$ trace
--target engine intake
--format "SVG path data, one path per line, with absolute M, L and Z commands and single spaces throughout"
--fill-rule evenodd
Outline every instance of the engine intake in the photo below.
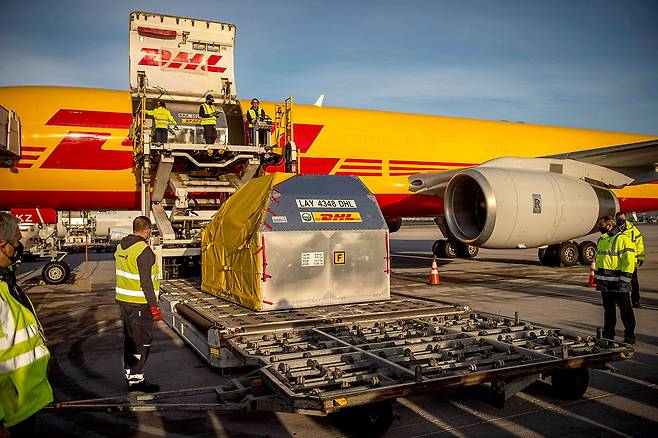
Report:
M 451 179 L 445 193 L 445 212 L 448 226 L 457 239 L 470 245 L 497 249 L 534 247 L 561 242 L 589 234 L 595 229 L 597 219 L 604 215 L 613 215 L 619 208 L 618 200 L 610 190 L 597 187 L 578 179 L 556 173 L 480 166 L 462 171 Z

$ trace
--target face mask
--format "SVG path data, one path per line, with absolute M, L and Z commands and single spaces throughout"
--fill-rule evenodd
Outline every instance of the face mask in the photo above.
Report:
M 23 243 L 19 241 L 18 245 L 14 247 L 14 252 L 13 256 L 9 258 L 12 262 L 13 263 L 20 261 L 24 252 L 24 248 Z
M 8 242 L 7 243 L 14 248 L 14 253 L 10 258 L 5 252 L 5 255 L 10 261 L 12 265 L 20 261 L 24 251 L 24 247 L 22 243 L 23 242 L 18 241 L 20 242 L 15 246 Z
M 617 226 L 621 231 L 625 231 L 626 229 L 626 220 L 620 219 L 619 218 L 616 222 Z
M 606 234 L 608 231 L 607 227 L 598 227 L 599 232 L 602 234 Z

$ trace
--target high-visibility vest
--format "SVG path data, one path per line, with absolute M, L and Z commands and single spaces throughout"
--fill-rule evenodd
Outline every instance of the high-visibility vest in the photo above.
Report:
M 626 292 L 630 291 L 630 284 L 632 276 L 636 266 L 636 258 L 635 247 L 632 241 L 626 234 L 620 232 L 614 235 L 604 234 L 598 239 L 595 267 L 595 278 L 597 282 L 597 290 L 610 291 Z
M 155 128 L 162 128 L 167 129 L 170 122 L 175 126 L 177 126 L 176 122 L 172 115 L 168 109 L 161 107 L 146 111 L 146 115 L 153 116 L 155 123 Z
M 206 115 L 206 117 L 202 117 L 201 122 L 202 125 L 216 125 L 217 118 L 216 118 L 215 114 L 216 110 L 214 106 L 206 103 L 205 102 L 202 106 Z
M 259 114 L 251 107 L 248 109 L 248 113 L 249 117 L 248 116 L 249 124 L 249 128 L 253 128 L 253 122 L 259 115 L 265 117 L 264 116 L 264 110 L 261 108 L 259 108 Z
M 50 355 L 45 343 L 40 324 L 34 313 L 21 304 L 10 294 L 8 284 L 0 279 L 0 423 L 4 423 L 5 427 L 11 427 L 30 417 L 42 408 L 53 401 L 53 393 L 47 379 L 47 366 Z
M 636 257 L 638 261 L 640 260 L 644 261 L 645 257 L 645 249 L 643 241 L 643 237 L 641 233 L 637 227 L 629 221 L 627 219 L 626 224 L 626 229 L 624 232 L 631 240 L 634 244 L 635 248 Z
M 116 293 L 115 298 L 119 301 L 138 304 L 148 304 L 144 292 L 141 287 L 137 259 L 142 252 L 148 248 L 147 242 L 139 241 L 124 250 L 119 243 L 115 252 L 116 268 Z M 159 296 L 159 285 L 160 285 L 158 265 L 156 260 L 151 270 L 151 274 L 156 300 Z

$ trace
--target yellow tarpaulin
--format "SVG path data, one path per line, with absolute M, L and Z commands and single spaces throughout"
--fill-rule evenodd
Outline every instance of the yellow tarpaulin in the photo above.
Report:
M 250 181 L 228 198 L 203 231 L 201 248 L 202 276 L 201 290 L 222 297 L 259 311 L 262 305 L 261 286 L 261 271 L 259 230 L 270 202 L 274 186 L 294 176 L 294 174 L 276 173 L 256 178 Z

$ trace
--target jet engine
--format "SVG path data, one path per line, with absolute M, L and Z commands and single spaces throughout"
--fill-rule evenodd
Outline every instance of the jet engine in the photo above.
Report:
M 517 248 L 536 247 L 558 243 L 589 234 L 595 229 L 598 218 L 604 215 L 613 215 L 619 208 L 618 200 L 610 190 L 594 186 L 582 180 L 561 174 L 543 171 L 489 167 L 481 166 L 460 171 L 449 181 L 444 198 L 447 225 L 456 238 L 467 244 L 487 248 Z

